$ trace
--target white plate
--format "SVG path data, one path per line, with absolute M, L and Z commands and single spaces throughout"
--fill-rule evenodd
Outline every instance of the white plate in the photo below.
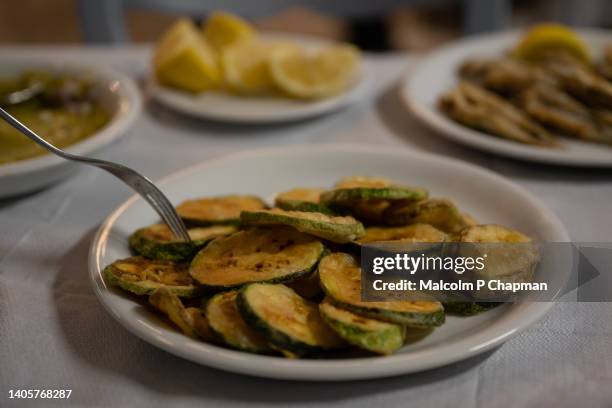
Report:
M 337 96 L 315 101 L 298 100 L 280 96 L 275 97 L 271 96 L 247 97 L 224 92 L 210 91 L 195 95 L 165 87 L 156 82 L 154 78 L 149 78 L 149 87 L 152 97 L 164 105 L 179 112 L 200 118 L 235 123 L 268 124 L 279 123 L 306 119 L 335 111 L 345 107 L 363 98 L 367 92 L 368 76 L 367 64 L 362 57 L 360 74 L 351 88 Z M 289 40 L 311 49 L 315 49 L 331 45 L 332 43 L 312 38 L 297 36 L 268 36 L 266 38 L 282 41 Z
M 277 192 L 298 186 L 329 186 L 341 177 L 359 174 L 387 176 L 399 182 L 427 186 L 433 195 L 453 197 L 461 208 L 485 222 L 495 222 L 515 227 L 545 241 L 569 241 L 569 237 L 558 219 L 533 196 L 509 181 L 493 173 L 463 162 L 422 153 L 388 148 L 330 145 L 331 146 L 270 149 L 232 155 L 184 170 L 160 181 L 159 185 L 174 203 L 192 197 L 233 193 L 257 194 L 270 200 Z M 108 312 L 131 332 L 148 342 L 172 353 L 202 364 L 230 371 L 264 377 L 300 380 L 340 380 L 372 378 L 415 372 L 447 364 L 473 356 L 500 344 L 543 316 L 550 307 L 551 303 L 527 303 L 503 306 L 477 316 L 466 318 L 449 317 L 445 324 L 428 337 L 389 356 L 380 357 L 326 360 L 294 360 L 239 352 L 196 341 L 168 328 L 152 313 L 132 301 L 128 296 L 105 283 L 101 274 L 104 266 L 116 260 L 130 255 L 127 242 L 128 235 L 137 228 L 154 222 L 157 217 L 142 199 L 133 197 L 114 211 L 99 229 L 90 250 L 89 269 L 95 292 Z M 567 269 L 571 262 L 566 259 L 558 259 L 553 267 Z
M 17 75 L 25 70 L 38 69 L 46 71 L 65 73 L 73 73 L 80 76 L 85 75 L 93 81 L 98 101 L 105 110 L 110 113 L 110 120 L 102 129 L 80 142 L 65 149 L 67 152 L 79 155 L 89 155 L 99 150 L 126 133 L 140 113 L 142 106 L 142 100 L 136 84 L 128 77 L 114 70 L 84 65 L 47 63 L 28 59 L 21 61 L 13 59 L 9 61 L 0 61 L 0 76 L 5 77 Z M 74 173 L 78 164 L 70 162 L 50 154 L 0 165 L 0 197 L 12 196 L 36 190 L 65 178 Z
M 437 101 L 440 96 L 452 88 L 458 81 L 457 68 L 466 59 L 476 57 L 493 57 L 500 56 L 514 45 L 522 32 L 512 31 L 466 38 L 443 47 L 427 56 L 406 79 L 401 90 L 402 99 L 419 120 L 437 132 L 455 141 L 493 153 L 514 158 L 538 162 L 575 166 L 604 167 L 612 166 L 612 148 L 596 144 L 588 143 L 562 138 L 562 147 L 556 149 L 531 146 L 503 139 L 474 130 L 452 121 L 437 109 Z M 591 48 L 595 56 L 599 56 L 603 48 L 612 42 L 612 32 L 603 30 L 579 29 L 579 33 Z

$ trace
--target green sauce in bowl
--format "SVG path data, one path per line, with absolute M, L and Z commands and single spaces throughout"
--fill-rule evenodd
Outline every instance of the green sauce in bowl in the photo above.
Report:
M 92 135 L 107 124 L 110 118 L 108 113 L 95 101 L 92 86 L 84 79 L 61 77 L 42 72 L 27 72 L 17 78 L 9 80 L 0 80 L 0 95 L 18 89 L 22 89 L 33 81 L 42 81 L 45 86 L 44 91 L 36 97 L 24 103 L 3 107 L 10 113 L 35 132 L 49 142 L 59 148 L 66 148 Z M 5 122 L 0 120 L 0 165 L 34 157 L 48 153 L 43 148 L 37 145 Z

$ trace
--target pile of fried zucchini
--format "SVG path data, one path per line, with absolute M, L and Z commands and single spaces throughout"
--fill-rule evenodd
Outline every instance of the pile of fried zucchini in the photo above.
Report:
M 188 336 L 248 352 L 276 354 L 288 357 L 321 357 L 337 355 L 334 350 L 351 348 L 378 354 L 389 354 L 402 347 L 406 340 L 444 324 L 446 308 L 464 315 L 486 310 L 487 305 L 458 302 L 447 306 L 435 301 L 362 302 L 360 294 L 361 274 L 358 257 L 360 245 L 380 241 L 419 242 L 501 242 L 530 240 L 524 234 L 496 225 L 479 225 L 447 199 L 429 198 L 428 191 L 422 188 L 399 185 L 385 179 L 366 177 L 351 177 L 340 181 L 330 190 L 306 188 L 287 191 L 276 196 L 274 209 L 257 197 L 234 195 L 185 201 L 176 208 L 188 227 L 192 242 L 177 240 L 166 225 L 158 224 L 136 230 L 129 239 L 130 248 L 139 255 L 111 263 L 104 271 L 107 282 L 137 295 L 148 296 L 149 303 Z

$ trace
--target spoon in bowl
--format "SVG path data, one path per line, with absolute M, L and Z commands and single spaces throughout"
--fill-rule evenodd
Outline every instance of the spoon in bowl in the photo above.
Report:
M 177 238 L 187 241 L 191 240 L 183 222 L 166 196 L 147 178 L 132 169 L 120 164 L 92 158 L 80 156 L 65 152 L 49 143 L 26 126 L 5 110 L 0 107 L 0 116 L 13 127 L 30 139 L 50 152 L 64 159 L 94 166 L 105 170 L 121 180 L 129 186 L 148 202 L 168 226 Z
M 42 93 L 45 89 L 45 85 L 41 82 L 37 81 L 24 88 L 10 92 L 0 96 L 0 107 L 6 107 L 23 103 L 28 101 L 36 97 Z

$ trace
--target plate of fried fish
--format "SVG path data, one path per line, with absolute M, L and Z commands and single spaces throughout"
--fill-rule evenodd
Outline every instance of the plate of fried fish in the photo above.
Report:
M 561 165 L 592 167 L 612 167 L 612 31 L 592 29 L 572 29 L 558 24 L 542 24 L 523 31 L 510 31 L 466 38 L 441 48 L 426 57 L 404 83 L 401 92 L 402 99 L 418 119 L 438 133 L 460 143 L 497 154 L 519 159 Z

